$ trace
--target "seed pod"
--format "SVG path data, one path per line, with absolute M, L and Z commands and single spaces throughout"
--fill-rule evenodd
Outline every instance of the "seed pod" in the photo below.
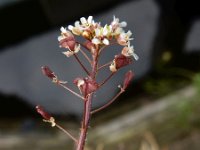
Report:
M 132 71 L 131 70 L 129 71 L 125 74 L 124 82 L 123 83 L 123 87 L 121 87 L 125 90 L 131 82 L 132 78 L 133 80 L 134 75 Z

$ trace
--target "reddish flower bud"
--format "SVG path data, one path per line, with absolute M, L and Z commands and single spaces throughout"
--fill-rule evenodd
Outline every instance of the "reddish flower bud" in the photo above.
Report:
M 36 107 L 37 112 L 46 120 L 50 120 L 52 117 L 50 114 L 46 112 L 42 106 L 38 105 Z
M 123 89 L 125 90 L 131 82 L 132 78 L 133 80 L 134 75 L 132 71 L 131 70 L 129 71 L 125 74 L 125 76 L 123 84 Z
M 113 62 L 110 67 L 110 70 L 113 72 L 115 72 L 119 69 L 123 67 L 132 63 L 132 59 L 129 57 L 125 56 L 121 54 L 117 55 L 116 55 L 114 60 L 113 61 Z
M 74 51 L 76 43 L 74 40 L 69 40 L 66 38 L 64 39 L 59 41 L 60 47 L 65 48 L 67 48 L 71 50 L 72 51 Z
M 74 85 L 75 83 L 78 87 L 80 91 L 84 96 L 85 97 L 89 94 L 97 90 L 98 89 L 98 85 L 94 80 L 86 78 L 85 79 L 81 78 L 76 78 L 74 81 Z
M 42 73 L 49 78 L 54 81 L 55 80 L 57 80 L 57 76 L 55 75 L 53 71 L 52 72 L 48 66 L 42 66 L 41 69 L 42 69 Z
M 59 40 L 60 47 L 65 48 L 67 48 L 71 50 L 72 51 L 74 51 L 76 43 L 75 39 L 72 33 L 64 28 L 62 26 L 61 28 L 61 36 L 58 37 L 58 42 Z

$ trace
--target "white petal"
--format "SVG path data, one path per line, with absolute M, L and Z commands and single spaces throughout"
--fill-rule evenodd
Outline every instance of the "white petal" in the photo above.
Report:
M 80 20 L 82 24 L 86 24 L 87 22 L 87 21 L 85 17 L 81 17 Z
M 126 27 L 127 26 L 127 22 L 124 21 L 120 23 L 120 27 Z
M 103 42 L 105 45 L 109 45 L 109 40 L 105 38 L 104 37 Z
M 80 44 L 76 45 L 75 44 L 74 53 L 78 53 L 80 49 Z
M 85 81 L 83 79 L 79 79 L 77 85 L 79 88 L 80 86 L 85 84 Z
M 75 22 L 75 27 L 80 27 L 80 22 L 78 21 Z
M 89 16 L 88 19 L 88 24 L 92 24 L 93 18 L 93 16 Z
M 65 52 L 61 52 L 68 57 L 72 56 L 74 53 L 71 51 L 67 51 Z
M 133 53 L 133 56 L 136 61 L 140 58 L 139 57 L 137 54 Z
M 64 39 L 63 36 L 58 36 L 58 41 L 62 41 L 60 40 Z
M 99 39 L 95 38 L 93 38 L 92 41 L 93 44 L 97 44 L 96 45 L 101 43 L 101 41 Z
M 66 33 L 67 32 L 66 29 L 67 28 L 61 27 L 60 29 L 62 33 Z
M 107 36 L 109 31 L 108 30 L 108 26 L 106 24 L 103 29 L 103 35 L 106 36 Z
M 68 28 L 69 30 L 73 30 L 74 27 L 71 25 L 69 25 Z
M 100 36 L 101 30 L 97 28 L 96 30 L 95 28 L 95 34 L 98 38 Z
M 129 38 L 132 34 L 132 33 L 130 30 L 126 33 Z
M 116 66 L 114 61 L 109 67 L 110 71 L 112 72 L 116 72 L 117 71 Z

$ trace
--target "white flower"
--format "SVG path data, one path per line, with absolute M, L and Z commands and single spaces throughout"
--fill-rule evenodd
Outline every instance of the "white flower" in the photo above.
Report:
M 74 33 L 76 35 L 81 35 L 82 31 L 83 33 L 83 28 L 81 26 L 79 21 L 76 21 L 74 25 L 76 26 L 69 25 L 68 28 L 68 29 L 72 31 L 72 33 Z
M 66 28 L 62 27 L 60 29 L 61 33 L 67 33 L 67 32 Z
M 106 25 L 103 27 L 99 26 L 98 28 L 94 29 L 95 33 L 94 31 L 95 34 L 93 40 L 92 38 L 92 43 L 97 45 L 100 44 L 109 45 L 109 43 L 110 43 L 108 39 L 111 35 L 111 30 L 110 26 Z
M 95 23 L 92 16 L 89 16 L 87 20 L 85 17 L 82 17 L 81 16 L 80 21 L 76 21 L 74 25 L 75 26 L 70 25 L 69 24 L 68 29 L 72 31 L 72 33 L 74 33 L 76 35 L 81 35 L 84 31 L 90 27 L 90 26 L 95 25 Z
M 119 22 L 119 18 L 116 18 L 114 15 L 113 17 L 113 21 L 112 21 L 110 26 L 111 26 L 112 31 L 112 35 L 114 36 L 118 36 L 120 34 L 124 32 L 123 27 L 126 27 L 127 25 L 127 23 L 125 21 L 121 22 Z
M 60 28 L 61 34 L 62 35 L 58 36 L 58 41 L 60 41 L 64 39 L 69 37 L 73 38 L 73 34 L 69 31 L 65 29 L 67 28 L 62 27 Z
M 111 25 L 114 29 L 119 27 L 122 28 L 127 26 L 127 23 L 124 21 L 123 20 L 120 24 L 119 19 L 120 18 L 116 18 L 114 15 L 113 17 L 113 22 L 112 20 Z
M 134 49 L 133 46 L 130 46 L 130 42 L 129 41 L 128 46 L 124 47 L 122 50 L 121 54 L 128 57 L 133 56 L 135 60 L 138 60 L 140 58 L 137 56 L 138 55 L 134 53 Z
M 80 20 L 83 26 L 90 26 L 94 23 L 93 18 L 93 16 L 89 16 L 87 20 L 85 17 L 81 17 Z
M 111 26 L 109 26 L 106 24 L 102 30 L 102 36 L 104 36 L 109 37 L 111 34 Z
M 75 46 L 74 51 L 73 51 L 69 49 L 68 51 L 62 52 L 62 53 L 68 57 L 69 57 L 79 52 L 80 48 L 80 44 L 76 45 Z
M 126 33 L 124 32 L 120 33 L 119 38 L 118 36 L 117 40 L 120 45 L 126 46 L 130 40 L 132 40 L 134 39 L 129 37 L 133 34 L 132 33 L 130 30 Z

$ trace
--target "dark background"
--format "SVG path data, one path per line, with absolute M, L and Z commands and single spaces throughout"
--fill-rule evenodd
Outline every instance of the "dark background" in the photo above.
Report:
M 97 14 L 131 0 L 100 0 L 102 1 L 86 0 L 82 1 L 76 0 L 71 1 L 61 0 L 56 1 L 54 0 L 18 0 L 20 1 L 7 2 L 1 4 L 0 9 L 0 54 L 1 50 L 9 46 L 17 44 L 30 37 L 58 28 L 62 25 L 76 20 L 82 16 L 87 16 L 90 14 Z M 187 69 L 193 71 L 197 71 L 200 67 L 200 55 L 198 51 L 186 55 L 183 51 L 186 38 L 194 21 L 200 19 L 200 9 L 197 1 L 193 0 L 188 1 L 174 0 L 155 0 L 160 9 L 159 24 L 153 46 L 152 61 L 151 71 L 147 74 L 145 78 L 149 76 L 156 77 L 160 76 L 159 67 L 170 67 L 172 66 Z M 35 115 L 33 108 L 24 102 L 22 102 L 16 95 L 6 95 L 2 93 L 0 96 L 0 117 L 12 117 L 28 115 Z M 163 62 L 161 58 L 164 51 L 170 51 L 174 56 L 167 62 Z M 143 80 L 141 79 L 137 85 L 135 90 L 141 90 L 141 84 Z M 8 100 L 12 99 L 12 103 Z

